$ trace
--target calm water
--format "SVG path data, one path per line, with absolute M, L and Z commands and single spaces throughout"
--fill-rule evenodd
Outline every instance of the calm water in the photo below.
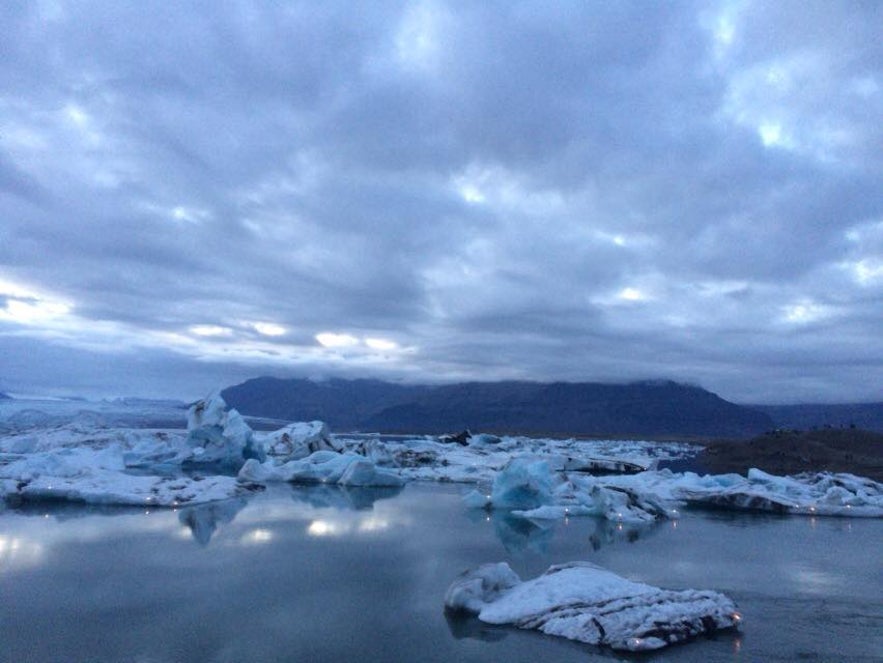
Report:
M 398 493 L 280 486 L 250 500 L 179 511 L 98 510 L 86 507 L 0 512 L 0 657 L 5 661 L 501 661 L 609 661 L 630 658 L 530 632 L 483 626 L 474 620 L 448 621 L 443 612 L 443 593 L 458 572 L 481 563 L 506 559 L 525 579 L 545 570 L 550 564 L 579 559 L 595 562 L 628 577 L 670 588 L 713 588 L 735 598 L 746 620 L 742 634 L 723 634 L 651 655 L 630 657 L 642 661 L 883 661 L 883 521 L 685 514 L 681 520 L 632 531 L 584 517 L 543 527 L 465 510 L 458 499 L 463 486 L 413 485 Z

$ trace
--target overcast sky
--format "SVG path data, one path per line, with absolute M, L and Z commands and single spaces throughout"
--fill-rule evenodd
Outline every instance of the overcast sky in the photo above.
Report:
M 739 402 L 883 400 L 883 3 L 879 2 L 351 2 L 0 2 L 0 391 L 193 398 L 256 375 L 378 377 L 415 382 L 506 379 L 609 381 L 662 378 L 693 382 Z

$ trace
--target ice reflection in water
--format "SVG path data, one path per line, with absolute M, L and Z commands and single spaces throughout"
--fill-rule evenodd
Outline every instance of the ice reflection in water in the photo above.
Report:
M 222 501 L 209 503 L 181 509 L 177 516 L 180 522 L 188 527 L 195 541 L 203 546 L 207 546 L 219 525 L 231 523 L 239 512 L 246 506 L 247 501 L 243 498 Z

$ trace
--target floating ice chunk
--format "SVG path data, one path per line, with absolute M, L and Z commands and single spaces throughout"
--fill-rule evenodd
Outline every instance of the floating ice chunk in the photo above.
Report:
M 483 622 L 500 625 L 509 624 L 595 645 L 605 645 L 614 649 L 635 651 L 656 649 L 716 630 L 737 627 L 741 619 L 732 600 L 718 592 L 693 590 L 671 591 L 628 580 L 597 566 L 582 562 L 551 566 L 542 576 L 523 582 L 506 563 L 487 564 L 462 574 L 447 590 L 444 603 L 448 611 L 474 614 Z
M 214 464 L 238 469 L 245 460 L 252 458 L 262 460 L 266 457 L 263 448 L 256 440 L 253 432 L 239 413 L 234 409 L 227 411 L 225 402 L 218 392 L 194 404 L 188 411 L 188 443 L 192 450 L 192 456 L 188 462 L 200 464 Z
M 263 445 L 268 456 L 284 461 L 302 459 L 314 452 L 322 450 L 339 451 L 332 437 L 328 427 L 323 421 L 314 421 L 310 422 L 296 422 L 266 435 L 263 440 Z
M 646 522 L 670 515 L 670 507 L 652 492 L 648 493 L 622 486 L 606 485 L 601 479 L 590 476 L 572 475 L 568 479 L 553 471 L 548 461 L 534 458 L 516 458 L 511 461 L 496 475 L 490 493 L 472 491 L 464 497 L 465 504 L 472 508 L 503 509 L 511 511 L 513 515 L 537 519 L 559 519 L 571 516 L 597 516 L 620 522 Z
M 554 477 L 548 461 L 523 458 L 514 458 L 496 475 L 491 492 L 490 503 L 494 508 L 514 510 L 527 510 L 554 503 L 553 491 Z
M 404 480 L 392 471 L 379 468 L 364 457 L 351 453 L 341 454 L 329 451 L 318 451 L 301 460 L 293 460 L 278 466 L 271 461 L 260 463 L 253 459 L 246 462 L 238 474 L 240 480 L 257 482 L 330 483 L 354 486 L 399 486 L 404 484 Z
M 688 503 L 696 506 L 735 510 L 760 511 L 787 514 L 865 517 L 883 517 L 883 484 L 869 479 L 845 473 L 835 474 L 826 472 L 782 477 L 769 474 L 757 469 L 750 469 L 746 478 L 741 477 L 726 485 L 710 485 L 706 477 L 699 481 L 683 478 L 679 496 Z
M 448 589 L 445 596 L 445 609 L 455 611 L 463 611 L 479 615 L 486 606 L 500 598 L 503 593 L 522 583 L 521 578 L 504 562 L 486 564 L 460 575 Z
M 245 486 L 232 477 L 216 476 L 199 479 L 180 477 L 135 476 L 109 470 L 96 469 L 78 476 L 70 477 L 42 475 L 24 484 L 19 484 L 14 492 L 6 495 L 7 501 L 70 501 L 94 504 L 101 504 L 174 507 L 186 504 L 196 504 L 231 498 L 249 493 L 254 487 Z

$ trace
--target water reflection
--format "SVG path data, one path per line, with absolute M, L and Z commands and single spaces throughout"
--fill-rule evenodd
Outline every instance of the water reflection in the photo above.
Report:
M 390 528 L 393 524 L 388 518 L 372 515 L 360 515 L 339 513 L 330 514 L 326 517 L 312 520 L 306 528 L 306 533 L 312 537 L 339 537 L 355 535 L 376 533 Z
M 239 512 L 246 506 L 247 502 L 244 498 L 237 498 L 228 500 L 183 508 L 178 512 L 178 519 L 180 523 L 188 527 L 194 540 L 204 547 L 208 545 L 219 525 L 231 523 Z
M 624 523 L 610 521 L 602 518 L 582 517 L 575 519 L 566 518 L 562 521 L 524 518 L 505 511 L 489 511 L 473 509 L 467 512 L 469 519 L 473 522 L 485 521 L 492 524 L 497 538 L 509 554 L 533 553 L 538 554 L 546 554 L 557 532 L 576 525 L 583 531 L 588 527 L 588 540 L 593 550 L 597 551 L 603 546 L 624 542 L 633 543 L 659 529 L 664 524 L 659 522 L 641 523 Z M 674 525 L 678 521 L 669 521 Z
M 60 650 L 68 660 L 422 660 L 452 661 L 535 660 L 575 661 L 608 660 L 615 655 L 538 634 L 485 625 L 474 619 L 443 616 L 442 599 L 453 578 L 466 569 L 507 557 L 522 578 L 536 577 L 552 564 L 573 560 L 591 561 L 631 579 L 673 589 L 714 588 L 733 596 L 747 620 L 745 634 L 698 641 L 651 657 L 656 661 L 796 660 L 796 652 L 817 652 L 818 660 L 876 660 L 879 656 L 879 564 L 869 552 L 879 547 L 883 522 L 818 518 L 815 530 L 807 518 L 689 514 L 680 521 L 640 527 L 583 517 L 549 521 L 528 521 L 481 510 L 466 515 L 457 486 L 410 485 L 393 501 L 385 497 L 399 492 L 279 485 L 246 499 L 172 509 L 143 509 L 50 505 L 0 511 L 0 595 L 7 610 L 0 609 L 2 660 L 57 660 Z
M 510 631 L 509 627 L 503 627 L 486 624 L 473 615 L 463 612 L 454 612 L 446 610 L 444 614 L 448 628 L 452 636 L 457 640 L 472 639 L 488 642 L 500 641 L 508 635 Z
M 265 528 L 254 528 L 246 533 L 241 537 L 240 542 L 245 545 L 260 545 L 269 544 L 276 537 L 272 530 Z
M 372 509 L 376 501 L 393 498 L 401 493 L 403 487 L 351 487 L 336 485 L 321 484 L 308 486 L 300 485 L 292 485 L 292 497 L 295 501 L 307 503 L 311 506 L 320 508 L 327 507 L 346 510 L 365 510 Z
M 633 543 L 657 531 L 662 526 L 663 522 L 633 523 L 614 522 L 604 519 L 593 519 L 595 523 L 595 530 L 589 537 L 589 541 L 594 551 L 598 551 L 603 546 L 622 542 Z M 676 528 L 677 521 L 671 521 L 673 528 Z
M 516 553 L 528 551 L 536 553 L 546 553 L 555 532 L 555 521 L 542 520 L 538 521 L 520 517 L 504 512 L 494 512 L 491 517 L 496 535 L 508 553 Z

